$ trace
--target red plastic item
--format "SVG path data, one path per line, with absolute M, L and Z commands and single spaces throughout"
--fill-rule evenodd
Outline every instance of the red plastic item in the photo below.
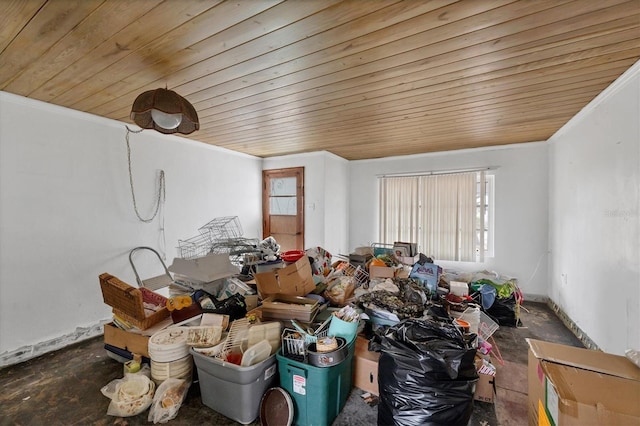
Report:
M 226 357 L 227 362 L 229 362 L 233 364 L 240 365 L 241 363 L 242 358 L 242 354 L 240 353 L 228 353 Z
M 295 262 L 304 256 L 305 256 L 305 252 L 300 250 L 291 250 L 285 252 L 280 255 L 281 259 L 286 262 Z

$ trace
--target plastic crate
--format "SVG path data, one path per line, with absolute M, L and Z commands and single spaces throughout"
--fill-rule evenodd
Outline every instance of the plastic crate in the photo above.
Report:
M 202 402 L 206 406 L 231 419 L 243 424 L 252 423 L 259 415 L 261 398 L 267 389 L 275 385 L 278 378 L 276 373 L 277 367 L 275 355 L 270 356 L 267 360 L 249 367 L 243 367 L 212 357 L 204 355 L 191 349 L 191 353 L 195 362 L 198 376 Z
M 329 367 L 317 367 L 285 357 L 280 350 L 277 354 L 278 366 L 280 381 L 280 386 L 287 391 L 293 400 L 294 408 L 294 424 L 299 426 L 310 425 L 330 425 L 340 412 L 344 406 L 352 387 L 353 359 L 355 344 L 355 340 L 349 344 L 349 354 L 342 363 Z
M 480 316 L 478 330 L 478 334 L 483 340 L 487 341 L 494 333 L 500 326 L 494 321 L 484 312 L 480 311 Z

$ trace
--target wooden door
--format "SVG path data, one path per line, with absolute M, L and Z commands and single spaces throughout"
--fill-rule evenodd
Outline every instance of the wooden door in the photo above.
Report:
M 280 252 L 291 250 L 304 250 L 304 166 L 295 168 L 290 168 L 267 170 L 263 170 L 263 238 L 273 236 L 280 246 Z

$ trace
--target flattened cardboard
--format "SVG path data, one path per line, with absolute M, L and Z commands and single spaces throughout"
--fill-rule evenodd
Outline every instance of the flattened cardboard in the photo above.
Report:
M 316 288 L 311 271 L 311 266 L 307 257 L 302 257 L 301 259 L 283 268 L 266 272 L 253 274 L 255 279 L 258 291 L 262 298 L 267 298 L 272 295 L 277 294 L 282 294 L 298 296 L 303 296 L 312 292 Z
M 630 361 L 624 357 L 592 350 L 527 339 L 529 346 L 528 371 L 528 399 L 529 425 L 552 424 L 556 426 L 575 425 L 627 424 L 640 424 L 640 370 Z
M 602 351 L 592 350 L 548 342 L 532 339 L 527 339 L 530 349 L 536 358 L 552 362 L 619 377 L 640 381 L 640 369 L 628 359 L 626 357 L 607 353 Z
M 239 274 L 239 269 L 231 263 L 227 254 L 209 254 L 209 255 L 193 259 L 174 258 L 173 263 L 168 268 L 169 271 L 196 281 L 202 283 L 208 283 Z

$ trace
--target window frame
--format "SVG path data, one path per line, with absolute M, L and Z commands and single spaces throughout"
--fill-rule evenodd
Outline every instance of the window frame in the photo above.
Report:
M 416 177 L 440 174 L 459 174 L 473 172 L 477 173 L 478 179 L 484 175 L 485 195 L 485 205 L 486 222 L 481 225 L 479 221 L 476 221 L 475 234 L 478 235 L 479 225 L 484 227 L 485 243 L 484 256 L 480 256 L 479 247 L 480 239 L 476 236 L 476 253 L 475 260 L 471 259 L 467 260 L 440 260 L 446 262 L 483 263 L 488 259 L 495 257 L 495 173 L 490 172 L 491 168 L 484 169 L 460 170 L 410 174 L 384 175 L 379 175 L 378 206 L 379 211 L 383 210 L 382 190 L 384 178 L 401 177 Z M 383 228 L 389 226 L 383 224 L 382 214 L 378 222 L 378 241 L 388 244 L 392 243 L 383 235 Z M 477 196 L 476 209 L 476 218 L 481 212 L 479 202 L 481 195 L 476 192 Z M 415 232 L 422 233 L 425 224 L 421 222 L 415 225 Z M 418 247 L 418 250 L 428 255 L 430 254 L 423 252 L 424 247 Z M 422 207 L 423 200 L 419 201 L 418 209 Z M 423 236 L 417 239 L 422 240 Z

